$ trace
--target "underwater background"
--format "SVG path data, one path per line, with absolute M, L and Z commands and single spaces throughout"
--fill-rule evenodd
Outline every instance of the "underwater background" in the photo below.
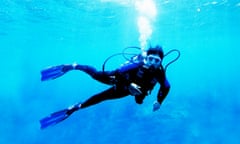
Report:
M 239 75 L 240 63 L 239 59 L 240 37 L 240 0 L 234 0 L 119 0 L 0 0 L 0 60 L 1 69 L 0 106 L 1 110 L 0 121 L 0 144 L 81 144 L 105 144 L 110 143 L 121 144 L 125 143 L 134 144 L 153 144 L 157 143 L 178 144 L 190 144 L 194 143 L 205 144 L 240 144 L 239 136 L 240 130 L 240 104 Z M 105 59 L 113 54 L 121 52 L 127 46 L 137 46 L 147 49 L 150 44 L 154 46 L 158 44 L 163 46 L 165 53 L 172 49 L 177 49 L 181 51 L 181 58 L 167 69 L 167 76 L 171 84 L 171 89 L 160 110 L 152 113 L 152 104 L 156 99 L 158 84 L 142 105 L 137 105 L 131 96 L 120 99 L 104 102 L 86 109 L 80 110 L 64 121 L 54 126 L 41 130 L 39 120 L 53 112 L 67 107 L 80 101 L 84 101 L 91 96 L 109 87 L 94 80 L 84 73 L 77 71 L 72 71 L 54 81 L 40 82 L 40 71 L 49 66 L 74 63 L 89 64 L 100 70 Z M 126 60 L 120 56 L 110 59 L 106 66 L 108 70 L 116 68 Z M 164 59 L 166 63 L 177 56 L 174 53 Z

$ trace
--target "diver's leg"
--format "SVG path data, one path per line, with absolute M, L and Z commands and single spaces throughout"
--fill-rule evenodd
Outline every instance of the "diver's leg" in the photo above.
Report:
M 88 74 L 93 78 L 98 81 L 102 82 L 103 83 L 112 85 L 114 83 L 114 79 L 109 72 L 97 71 L 94 67 L 87 65 L 76 65 L 74 69 L 82 71 Z
M 62 69 L 63 72 L 67 72 L 71 70 L 79 70 L 84 72 L 88 74 L 92 77 L 97 77 L 95 76 L 99 73 L 98 72 L 94 67 L 86 65 L 72 64 L 66 64 Z
M 96 72 L 97 74 L 97 70 L 93 67 L 86 65 L 72 64 L 65 64 L 63 68 L 62 67 L 62 71 L 67 72 L 71 70 L 78 70 L 83 71 L 88 74 L 92 76 L 92 78 L 95 74 Z
M 120 98 L 127 96 L 129 93 L 126 91 L 122 90 L 118 90 L 114 87 L 112 87 L 102 92 L 91 97 L 84 102 L 80 104 L 80 108 L 85 108 L 89 106 L 94 105 L 101 102 L 105 100 L 108 100 Z
M 98 73 L 98 72 L 94 67 L 87 65 L 78 65 L 80 64 L 76 65 L 74 69 L 82 71 L 88 74 L 92 77 L 95 78 Z
M 64 65 L 63 69 L 62 70 L 63 72 L 67 72 L 71 70 L 79 70 L 84 72 L 91 76 L 92 78 L 98 81 L 106 84 L 113 85 L 115 81 L 114 76 L 113 77 L 114 73 L 115 72 L 109 72 L 97 71 L 94 67 L 87 65 L 71 64 L 67 64 L 69 65 Z

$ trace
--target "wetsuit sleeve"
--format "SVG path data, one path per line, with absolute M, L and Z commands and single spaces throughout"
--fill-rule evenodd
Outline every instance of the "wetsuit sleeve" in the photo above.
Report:
M 165 75 L 165 73 L 162 79 L 162 80 L 159 81 L 160 85 L 160 89 L 159 89 L 157 97 L 157 101 L 161 104 L 166 97 L 170 89 L 170 84 Z

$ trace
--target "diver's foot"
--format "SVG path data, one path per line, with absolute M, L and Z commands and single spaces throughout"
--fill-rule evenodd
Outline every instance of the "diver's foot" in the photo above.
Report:
M 78 103 L 69 107 L 68 106 L 68 110 L 77 110 L 81 108 L 81 103 Z
M 64 67 L 62 69 L 63 72 L 67 72 L 74 69 L 74 66 L 69 64 L 70 65 L 64 65 Z
M 69 107 L 68 106 L 68 110 L 67 114 L 70 115 L 74 112 L 80 109 L 81 107 L 81 103 L 79 103 L 74 105 L 73 105 Z

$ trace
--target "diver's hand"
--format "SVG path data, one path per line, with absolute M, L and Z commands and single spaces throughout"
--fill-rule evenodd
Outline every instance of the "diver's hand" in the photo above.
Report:
M 160 108 L 161 104 L 157 101 L 156 100 L 153 104 L 153 111 L 156 111 Z

